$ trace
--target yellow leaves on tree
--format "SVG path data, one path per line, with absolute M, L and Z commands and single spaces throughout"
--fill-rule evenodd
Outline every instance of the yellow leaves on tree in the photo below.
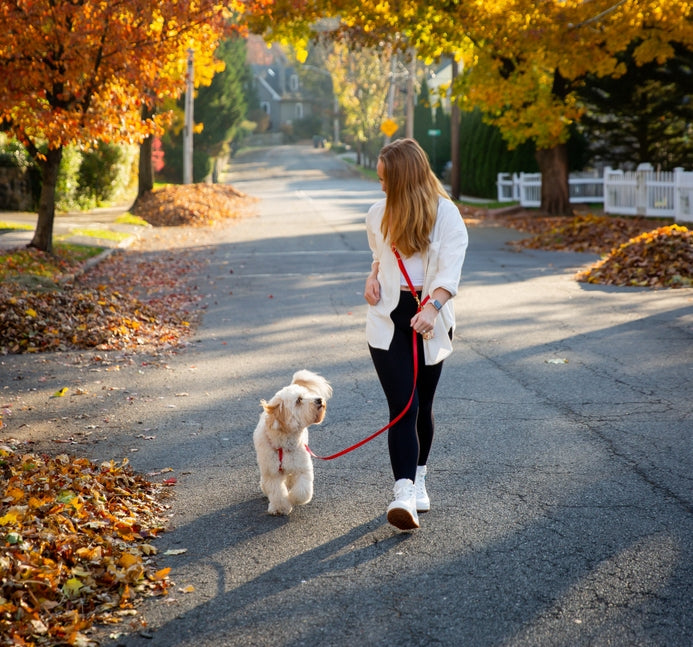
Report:
M 482 109 L 489 122 L 498 126 L 511 147 L 532 139 L 539 151 L 550 151 L 537 157 L 540 169 L 547 179 L 542 190 L 542 209 L 550 213 L 569 213 L 567 155 L 562 148 L 569 136 L 569 129 L 583 114 L 575 93 L 587 75 L 616 76 L 625 71 L 617 55 L 636 42 L 635 59 L 640 65 L 653 60 L 662 62 L 673 54 L 672 42 L 693 48 L 693 4 L 688 0 L 542 0 L 478 0 L 452 3 L 448 0 L 386 2 L 382 0 L 309 0 L 302 15 L 289 12 L 294 0 L 275 0 L 272 4 L 272 22 L 267 14 L 253 15 L 253 4 L 248 7 L 251 23 L 271 40 L 276 33 L 306 35 L 317 16 L 332 17 L 336 23 L 327 32 L 336 40 L 348 35 L 353 41 L 372 46 L 396 46 L 413 49 L 423 60 L 434 60 L 445 54 L 463 62 L 463 72 L 452 85 L 452 96 L 463 109 Z
M 580 117 L 580 109 L 576 102 L 574 91 L 585 75 L 613 76 L 624 72 L 615 56 L 635 40 L 640 41 L 636 56 L 638 63 L 665 59 L 674 53 L 669 42 L 693 43 L 692 6 L 685 0 L 649 0 L 643 2 L 614 2 L 610 0 L 555 0 L 539 3 L 527 0 L 484 3 L 476 18 L 472 17 L 466 32 L 475 44 L 474 61 L 455 89 L 468 107 L 479 107 L 492 117 L 513 145 L 532 138 L 539 148 L 549 148 L 566 140 L 568 126 Z M 468 55 L 465 62 L 473 62 Z M 449 44 L 454 47 L 455 39 Z
M 345 118 L 345 125 L 350 128 L 359 144 L 363 143 L 376 136 L 385 117 L 389 84 L 387 80 L 391 67 L 391 48 L 369 48 L 343 42 L 335 45 L 327 60 L 327 68 L 331 73 L 336 93 Z

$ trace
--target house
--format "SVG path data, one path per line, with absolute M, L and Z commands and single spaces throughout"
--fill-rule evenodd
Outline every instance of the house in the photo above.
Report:
M 260 36 L 249 35 L 247 41 L 247 61 L 252 73 L 254 86 L 263 112 L 267 115 L 267 122 L 259 127 L 270 133 L 291 132 L 292 123 L 311 115 L 311 104 L 302 94 L 299 78 L 295 70 L 290 64 L 280 45 L 274 44 L 268 47 Z

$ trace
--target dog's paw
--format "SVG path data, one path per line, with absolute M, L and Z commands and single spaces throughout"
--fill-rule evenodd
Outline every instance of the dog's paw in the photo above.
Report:
M 274 503 L 270 503 L 268 507 L 268 512 L 270 515 L 277 516 L 288 515 L 292 510 L 292 505 L 288 502 Z
M 310 490 L 293 490 L 289 491 L 289 498 L 292 504 L 297 505 L 304 505 L 308 503 L 312 500 L 313 494 L 312 489 Z

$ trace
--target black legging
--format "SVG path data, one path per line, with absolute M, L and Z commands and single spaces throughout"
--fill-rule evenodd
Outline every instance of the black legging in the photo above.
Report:
M 432 408 L 435 392 L 442 369 L 442 362 L 432 365 L 425 365 L 422 337 L 417 334 L 418 352 L 418 377 L 412 405 L 404 416 L 388 430 L 388 443 L 391 463 L 395 480 L 405 478 L 415 480 L 417 465 L 426 465 L 434 434 L 434 422 Z M 411 318 L 417 313 L 417 303 L 410 292 L 402 291 L 398 305 L 391 314 L 395 327 L 394 335 L 388 351 L 369 347 L 375 369 L 388 402 L 390 421 L 399 415 L 406 405 L 412 392 L 413 376 L 413 356 Z

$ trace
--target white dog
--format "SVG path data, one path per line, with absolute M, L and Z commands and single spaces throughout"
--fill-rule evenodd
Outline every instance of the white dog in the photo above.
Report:
M 325 416 L 327 399 L 332 396 L 332 389 L 324 378 L 308 370 L 300 370 L 293 375 L 292 383 L 278 391 L 269 402 L 261 401 L 263 410 L 253 436 L 261 478 L 260 487 L 269 500 L 268 513 L 274 515 L 285 515 L 290 513 L 294 505 L 307 504 L 313 497 L 313 466 L 311 457 L 307 449 L 308 437 L 308 426 L 321 423 Z

